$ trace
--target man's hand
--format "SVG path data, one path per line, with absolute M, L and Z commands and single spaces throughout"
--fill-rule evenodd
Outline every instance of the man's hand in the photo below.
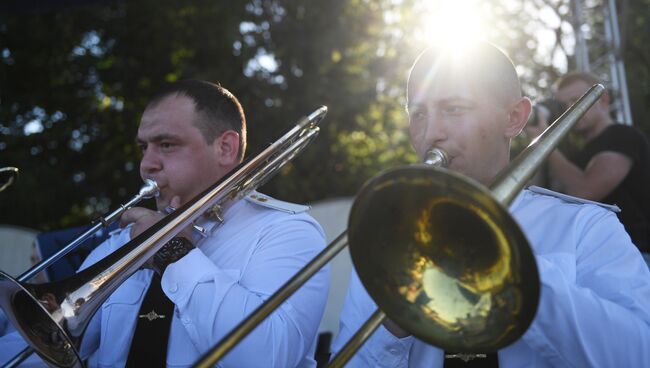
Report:
M 181 258 L 193 248 L 192 242 L 188 239 L 192 239 L 192 230 L 190 226 L 179 233 L 169 242 L 164 245 L 158 252 L 143 265 L 143 267 L 153 269 L 161 276 L 167 266 Z M 166 216 L 167 214 L 140 207 L 134 207 L 124 212 L 120 220 L 120 226 L 124 229 L 128 224 L 133 223 L 130 234 L 131 239 L 135 238 L 154 224 Z M 171 209 L 176 208 L 181 205 L 179 196 L 174 196 L 170 203 Z
M 133 207 L 123 213 L 120 219 L 120 227 L 125 228 L 128 224 L 133 223 L 130 234 L 131 239 L 136 237 L 167 215 L 167 214 L 140 207 Z M 177 208 L 181 206 L 180 197 L 174 196 L 169 204 L 173 208 Z M 176 236 L 182 236 L 192 240 L 192 234 L 191 229 L 187 228 Z
M 132 207 L 123 213 L 120 219 L 120 227 L 123 228 L 132 223 L 134 223 L 130 231 L 130 235 L 131 239 L 135 238 L 155 223 L 162 219 L 166 214 L 140 207 Z

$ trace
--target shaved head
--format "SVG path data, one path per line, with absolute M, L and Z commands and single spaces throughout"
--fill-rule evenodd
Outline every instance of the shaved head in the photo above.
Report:
M 496 104 L 504 107 L 521 97 L 521 86 L 513 63 L 505 53 L 495 46 L 486 42 L 478 42 L 465 49 L 451 49 L 438 46 L 429 48 L 422 52 L 416 60 L 410 72 L 407 88 L 409 100 L 421 98 L 429 89 L 433 87 L 431 81 L 443 79 L 453 83 L 469 84 L 493 97 Z
M 473 178 L 486 185 L 490 183 L 494 177 L 509 161 L 511 139 L 518 135 L 526 122 L 531 108 L 530 100 L 522 95 L 515 67 L 510 60 L 500 49 L 489 43 L 477 42 L 465 49 L 433 47 L 426 50 L 419 56 L 411 70 L 407 87 L 410 138 L 414 148 L 422 159 L 431 148 L 443 149 L 448 155 L 448 168 Z

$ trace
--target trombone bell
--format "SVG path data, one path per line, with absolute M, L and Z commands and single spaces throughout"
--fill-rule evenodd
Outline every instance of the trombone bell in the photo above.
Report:
M 67 300 L 60 302 L 64 296 L 57 292 L 55 287 L 48 291 L 40 285 L 28 284 L 22 284 L 0 270 L 0 307 L 6 311 L 14 311 L 5 315 L 13 325 L 27 335 L 33 347 L 39 352 L 41 357 L 49 364 L 64 367 L 81 367 L 81 361 L 73 344 L 80 338 L 71 338 L 61 326 L 70 326 L 73 332 L 75 326 L 71 326 L 77 318 L 66 318 L 65 314 L 75 313 L 77 308 L 71 308 Z
M 539 282 L 536 264 L 526 238 L 507 210 L 480 184 L 445 169 L 419 164 L 384 171 L 362 188 L 351 210 L 348 229 L 351 255 L 356 270 L 371 297 L 392 320 L 418 338 L 446 350 L 476 353 L 494 351 L 512 343 L 524 333 L 534 318 L 539 298 Z

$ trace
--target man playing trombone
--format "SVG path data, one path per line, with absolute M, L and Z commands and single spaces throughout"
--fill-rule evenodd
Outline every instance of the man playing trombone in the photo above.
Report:
M 528 330 L 512 344 L 498 351 L 498 355 L 485 354 L 467 355 L 444 351 L 415 338 L 392 321 L 386 320 L 353 357 L 349 367 L 423 367 L 478 366 L 526 367 L 650 366 L 650 274 L 639 253 L 615 215 L 611 210 L 573 198 L 538 193 L 532 190 L 524 190 L 510 206 L 510 211 L 530 242 L 540 276 L 541 290 L 537 312 Z M 420 55 L 410 73 L 407 90 L 411 143 L 422 160 L 432 148 L 442 149 L 448 156 L 447 168 L 487 185 L 508 165 L 510 142 L 523 129 L 531 109 L 530 100 L 522 96 L 516 71 L 510 59 L 495 46 L 485 43 L 476 43 L 464 54 L 455 54 L 459 49 L 430 48 Z M 377 307 L 366 291 L 358 276 L 354 272 L 341 317 L 341 330 L 333 346 L 336 354 Z
M 96 312 L 88 326 L 81 342 L 80 355 L 91 366 L 121 367 L 128 366 L 190 366 L 320 251 L 324 244 L 324 234 L 317 222 L 305 213 L 306 207 L 278 201 L 258 193 L 254 193 L 226 208 L 214 208 L 163 246 L 147 264 L 124 282 Z M 161 190 L 156 202 L 158 211 L 135 207 L 125 212 L 121 219 L 122 228 L 91 253 L 82 266 L 86 268 L 113 252 L 171 212 L 193 199 L 226 175 L 242 161 L 246 144 L 246 126 L 243 110 L 234 95 L 220 86 L 202 81 L 189 80 L 170 84 L 152 98 L 142 115 L 136 140 L 142 151 L 140 170 L 141 178 L 155 180 Z M 222 367 L 313 367 L 317 331 L 328 293 L 328 270 L 319 273 L 226 356 L 220 363 Z M 25 346 L 14 334 L 0 340 L 2 361 L 6 361 Z

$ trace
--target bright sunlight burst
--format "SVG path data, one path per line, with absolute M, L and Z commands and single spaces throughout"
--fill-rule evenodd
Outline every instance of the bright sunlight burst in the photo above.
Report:
M 427 15 L 423 16 L 422 21 L 423 23 L 421 28 L 429 44 L 446 44 L 455 48 L 462 48 L 462 46 L 470 42 L 483 39 L 486 33 L 486 28 L 482 21 L 479 11 L 480 7 L 480 1 L 476 0 L 455 0 L 453 1 L 438 1 L 430 2 L 427 11 Z

